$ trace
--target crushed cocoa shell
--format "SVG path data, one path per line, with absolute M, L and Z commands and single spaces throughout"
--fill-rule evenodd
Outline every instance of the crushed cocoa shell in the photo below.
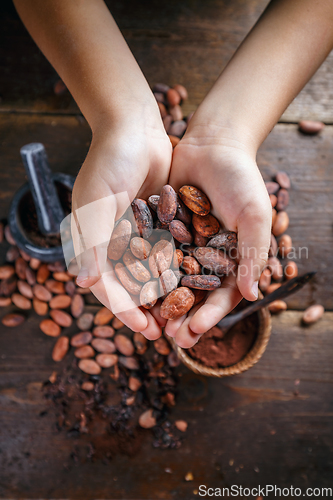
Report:
M 189 349 L 188 353 L 190 357 L 206 366 L 213 368 L 221 368 L 231 366 L 242 360 L 251 348 L 256 337 L 259 322 L 257 314 L 254 314 L 235 325 L 223 336 L 222 330 L 216 326 L 207 331 L 201 338 L 196 345 Z

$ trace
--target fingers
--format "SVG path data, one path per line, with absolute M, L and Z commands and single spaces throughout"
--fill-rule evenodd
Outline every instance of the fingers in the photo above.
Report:
M 112 268 L 111 264 L 107 264 L 107 269 L 98 280 L 91 288 L 92 292 L 103 305 L 109 309 L 129 328 L 134 331 L 141 331 L 146 329 L 148 325 L 148 320 L 146 316 L 138 307 L 130 295 L 118 281 Z
M 187 316 L 186 314 L 175 320 L 168 320 L 165 327 L 165 331 L 169 337 L 175 337 L 177 333 L 177 332 L 186 318 Z
M 265 197 L 262 203 L 254 206 L 250 204 L 243 210 L 238 220 L 238 240 L 239 262 L 237 274 L 237 284 L 240 291 L 244 298 L 250 301 L 255 301 L 258 297 L 258 282 L 262 271 L 267 261 L 271 237 L 271 205 L 265 203 L 267 195 L 265 192 Z
M 221 287 L 211 292 L 205 302 L 192 317 L 189 325 L 193 333 L 201 335 L 214 326 L 238 304 L 242 298 L 242 296 L 236 284 L 236 279 L 232 274 L 223 280 Z
M 201 336 L 193 332 L 189 326 L 193 316 L 197 311 L 200 307 L 200 304 L 193 308 L 185 318 L 182 323 L 176 334 L 175 339 L 178 346 L 186 349 L 191 347 L 197 343 Z
M 156 320 L 150 310 L 142 310 L 143 314 L 146 316 L 147 322 L 147 326 L 144 330 L 140 330 L 143 335 L 149 340 L 154 340 L 158 339 L 161 335 L 162 331 L 161 327 Z

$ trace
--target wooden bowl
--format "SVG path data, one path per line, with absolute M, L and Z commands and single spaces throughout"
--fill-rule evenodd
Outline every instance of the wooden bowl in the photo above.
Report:
M 247 370 L 256 364 L 262 356 L 265 351 L 267 345 L 271 334 L 271 314 L 267 308 L 263 308 L 256 313 L 259 319 L 259 324 L 256 338 L 250 350 L 242 360 L 235 364 L 224 368 L 215 368 L 209 367 L 193 359 L 187 354 L 188 350 L 180 347 L 176 344 L 174 338 L 168 338 L 179 358 L 190 370 L 201 375 L 216 377 L 224 377 L 239 374 Z M 262 295 L 259 291 L 259 298 L 262 299 Z

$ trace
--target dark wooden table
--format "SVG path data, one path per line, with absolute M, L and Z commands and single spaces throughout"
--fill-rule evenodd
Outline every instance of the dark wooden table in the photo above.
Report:
M 258 163 L 266 179 L 282 168 L 289 172 L 292 183 L 290 208 L 290 233 L 296 247 L 309 247 L 309 258 L 298 261 L 300 271 L 317 269 L 318 274 L 313 284 L 288 300 L 289 310 L 273 319 L 273 333 L 266 352 L 258 364 L 246 373 L 222 380 L 202 378 L 185 370 L 179 390 L 178 403 L 173 416 L 187 420 L 189 427 L 183 446 L 178 450 L 155 450 L 148 439 L 134 457 L 118 456 L 107 466 L 100 461 L 76 465 L 69 459 L 74 442 L 54 429 L 52 415 L 38 416 L 46 408 L 39 388 L 56 367 L 49 356 L 54 342 L 39 332 L 38 318 L 32 315 L 22 328 L 10 329 L 0 326 L 0 498 L 149 499 L 195 499 L 199 484 L 215 487 L 272 485 L 303 488 L 332 487 L 333 444 L 332 431 L 333 403 L 333 283 L 332 279 L 333 261 L 333 154 L 332 150 L 333 122 L 332 54 L 322 67 L 285 113 L 259 151 Z M 190 97 L 184 108 L 185 112 L 195 109 L 240 42 L 268 3 L 261 0 L 209 0 L 205 2 L 172 0 L 165 3 L 110 1 L 116 19 L 150 83 L 161 81 L 171 84 L 182 83 L 188 88 Z M 6 0 L 0 6 L 0 132 L 1 154 L 0 189 L 0 217 L 5 217 L 12 196 L 25 179 L 18 149 L 25 143 L 39 141 L 45 144 L 53 170 L 77 174 L 90 143 L 90 131 L 70 95 L 55 96 L 52 89 L 57 75 L 30 39 L 10 3 Z M 299 134 L 296 123 L 302 118 L 316 118 L 328 124 L 320 137 L 309 137 Z M 314 302 L 322 303 L 326 310 L 323 320 L 308 328 L 301 327 L 302 310 Z M 187 483 L 184 478 L 190 470 L 195 479 Z

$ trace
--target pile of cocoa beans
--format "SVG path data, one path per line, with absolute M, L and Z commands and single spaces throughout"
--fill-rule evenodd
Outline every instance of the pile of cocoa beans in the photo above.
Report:
M 183 85 L 178 84 L 171 88 L 167 84 L 159 83 L 153 87 L 153 92 L 159 107 L 160 112 L 165 129 L 169 137 L 173 147 L 177 145 L 180 139 L 184 134 L 188 124 L 193 114 L 191 112 L 185 119 L 181 108 L 181 104 L 189 97 L 186 89 Z
M 237 235 L 233 232 L 222 230 L 219 221 L 210 213 L 211 205 L 206 195 L 196 187 L 187 185 L 180 187 L 178 195 L 170 185 L 165 185 L 159 195 L 151 195 L 147 201 L 137 198 L 131 203 L 134 219 L 122 218 L 114 230 L 108 248 L 108 256 L 113 262 L 116 276 L 126 290 L 133 296 L 139 296 L 139 305 L 149 310 L 155 305 L 159 297 L 164 298 L 160 308 L 162 318 L 174 320 L 179 318 L 204 299 L 207 292 L 220 287 L 224 276 L 236 271 L 237 263 L 232 256 L 233 252 L 237 253 Z M 174 249 L 173 240 L 179 248 Z

